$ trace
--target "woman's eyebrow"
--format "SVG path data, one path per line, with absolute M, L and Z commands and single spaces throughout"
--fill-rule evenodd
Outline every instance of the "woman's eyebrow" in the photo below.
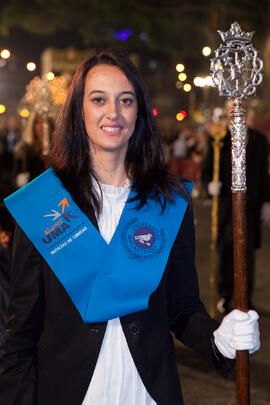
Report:
M 88 94 L 91 95 L 94 93 L 104 93 L 104 91 L 100 90 L 93 90 Z
M 120 95 L 124 95 L 127 94 L 131 95 L 135 97 L 135 93 L 132 91 L 124 91 L 120 93 Z
M 118 94 L 120 95 L 124 95 L 128 94 L 133 96 L 134 97 L 135 97 L 135 93 L 132 91 L 123 91 Z M 98 90 L 92 90 L 89 94 L 90 97 L 93 93 L 99 93 L 104 94 L 105 92 L 106 91 Z

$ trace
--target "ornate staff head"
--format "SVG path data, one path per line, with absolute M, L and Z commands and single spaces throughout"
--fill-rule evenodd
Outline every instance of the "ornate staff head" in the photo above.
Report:
M 262 60 L 258 57 L 258 53 L 251 43 L 254 32 L 246 32 L 242 31 L 240 25 L 235 21 L 231 26 L 230 30 L 226 32 L 218 31 L 225 44 L 221 44 L 217 50 L 215 50 L 215 56 L 211 61 L 210 69 L 212 76 L 214 86 L 218 87 L 220 95 L 235 99 L 236 98 L 246 98 L 254 94 L 258 85 L 262 82 L 262 74 L 263 64 Z
M 218 88 L 220 95 L 235 100 L 231 114 L 232 119 L 231 123 L 232 145 L 232 192 L 242 191 L 246 191 L 246 170 L 245 165 L 246 149 L 246 122 L 244 109 L 242 109 L 241 100 L 255 94 L 256 88 L 262 81 L 262 75 L 263 63 L 256 50 L 251 43 L 254 32 L 246 32 L 242 31 L 240 25 L 235 21 L 231 26 L 230 30 L 226 32 L 218 31 L 225 44 L 221 44 L 215 52 L 215 57 L 211 60 L 210 69 L 214 86 Z

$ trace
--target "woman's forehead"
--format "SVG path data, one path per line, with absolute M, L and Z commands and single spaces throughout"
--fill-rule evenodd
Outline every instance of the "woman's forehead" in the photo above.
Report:
M 116 66 L 103 64 L 101 65 L 97 65 L 88 71 L 86 78 L 85 88 L 87 92 L 89 91 L 95 90 L 110 91 L 110 89 L 114 90 L 118 88 L 119 90 L 124 91 L 134 91 L 134 88 L 132 84 L 128 79 L 121 69 Z

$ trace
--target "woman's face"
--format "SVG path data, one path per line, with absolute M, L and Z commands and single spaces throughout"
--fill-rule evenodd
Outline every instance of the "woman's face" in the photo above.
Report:
M 83 117 L 87 134 L 90 140 L 91 146 L 91 150 L 95 153 L 102 151 L 121 153 L 125 157 L 128 146 L 128 142 L 134 131 L 137 113 L 137 103 L 135 91 L 132 84 L 128 80 L 124 73 L 117 67 L 103 64 L 93 67 L 88 73 L 86 77 L 83 102 Z

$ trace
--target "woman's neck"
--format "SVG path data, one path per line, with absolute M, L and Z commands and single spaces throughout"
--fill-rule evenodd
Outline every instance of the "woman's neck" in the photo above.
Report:
M 96 177 L 99 182 L 103 184 L 107 184 L 120 187 L 124 185 L 127 175 L 126 176 L 125 161 L 118 156 L 116 157 L 109 154 L 104 153 L 102 156 L 99 154 L 92 155 L 92 160 L 93 170 Z

